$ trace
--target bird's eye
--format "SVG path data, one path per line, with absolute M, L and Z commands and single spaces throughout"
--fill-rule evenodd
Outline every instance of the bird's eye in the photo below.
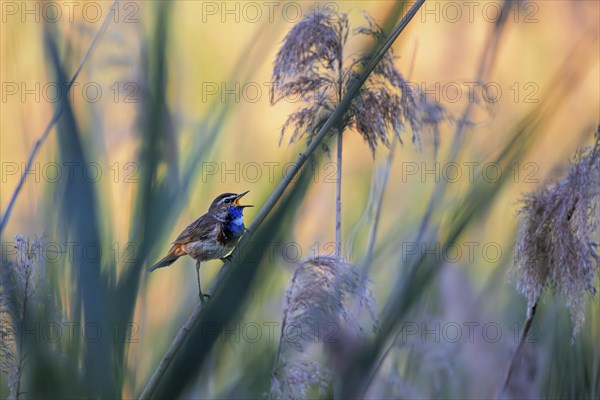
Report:
M 230 203 L 230 199 L 225 199 L 224 202 L 225 203 L 227 204 Z

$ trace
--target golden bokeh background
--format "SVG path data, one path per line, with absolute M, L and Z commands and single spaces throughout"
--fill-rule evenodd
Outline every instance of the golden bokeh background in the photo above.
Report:
M 475 104 L 458 163 L 461 177 L 447 186 L 447 208 L 469 188 L 469 164 L 476 174 L 496 172 L 483 168 L 508 141 L 507 131 L 554 92 L 557 77 L 568 90 L 554 113 L 545 115 L 534 144 L 514 168 L 500 172 L 512 176 L 487 210 L 460 238 L 461 257 L 448 261 L 435 286 L 441 291 L 428 319 L 497 321 L 506 330 L 500 344 L 479 343 L 468 347 L 455 360 L 472 379 L 463 392 L 450 385 L 438 392 L 423 385 L 427 372 L 413 383 L 425 397 L 441 393 L 472 397 L 493 396 L 498 373 L 507 360 L 492 355 L 507 353 L 513 336 L 508 326 L 524 317 L 525 301 L 506 278 L 492 291 L 494 297 L 478 304 L 494 275 L 510 267 L 518 220 L 516 213 L 520 196 L 563 176 L 576 149 L 590 144 L 600 116 L 599 3 L 595 1 L 536 1 L 514 6 L 498 49 L 496 61 L 485 83 L 500 90 L 497 102 L 486 101 L 480 85 L 472 85 L 501 1 L 463 2 L 427 1 L 393 46 L 398 70 L 458 119 L 469 102 L 470 88 L 474 88 Z M 360 23 L 362 9 L 383 23 L 397 5 L 393 1 L 291 2 L 177 1 L 172 2 L 167 29 L 165 102 L 170 114 L 170 137 L 160 146 L 166 157 L 180 166 L 206 132 L 206 124 L 218 118 L 220 110 L 227 108 L 213 146 L 197 168 L 184 201 L 166 230 L 159 232 L 165 243 L 135 256 L 152 263 L 167 251 L 170 243 L 186 225 L 205 212 L 213 198 L 220 193 L 251 190 L 247 198 L 256 207 L 245 212 L 248 225 L 306 144 L 302 142 L 289 145 L 287 135 L 279 146 L 281 128 L 288 114 L 297 108 L 298 102 L 269 103 L 272 63 L 285 35 L 302 16 L 321 9 L 348 12 L 352 24 Z M 74 166 L 73 174 L 100 172 L 94 186 L 101 203 L 102 257 L 116 257 L 117 281 L 123 271 L 135 213 L 141 142 L 140 119 L 144 117 L 145 74 L 151 67 L 158 1 L 123 1 L 91 57 L 86 61 L 70 99 L 92 167 Z M 0 154 L 2 161 L 1 210 L 6 210 L 30 152 L 51 119 L 58 102 L 52 101 L 56 88 L 44 38 L 45 27 L 55 33 L 66 72 L 71 76 L 113 4 L 108 1 L 81 1 L 71 8 L 63 3 L 2 1 L 0 60 L 2 88 Z M 328 251 L 334 235 L 335 149 L 330 157 L 320 159 L 315 180 L 301 203 L 285 241 L 276 245 L 273 259 L 259 271 L 260 288 L 251 292 L 239 321 L 280 321 L 284 292 L 297 260 Z M 196 305 L 197 299 L 192 259 L 182 259 L 171 267 L 147 276 L 143 273 L 134 316 L 137 343 L 129 343 L 123 397 L 132 398 L 140 391 L 170 342 Z M 457 123 L 448 120 L 441 126 L 439 159 L 434 161 L 431 137 L 424 134 L 421 150 L 411 144 L 411 131 L 403 134 L 404 145 L 397 148 L 382 208 L 381 237 L 393 241 L 392 233 L 402 239 L 391 246 L 400 258 L 404 241 L 415 234 L 436 184 L 453 172 L 447 160 Z M 60 237 L 56 211 L 70 167 L 61 164 L 55 127 L 42 145 L 2 235 L 3 247 L 16 235 L 46 235 L 48 241 L 61 244 L 74 238 Z M 361 218 L 367 206 L 375 169 L 383 163 L 388 151 L 382 148 L 373 159 L 362 137 L 354 132 L 344 135 L 343 220 L 344 253 L 351 262 L 360 262 L 370 232 Z M 188 395 L 216 397 L 245 374 L 240 360 L 259 356 L 264 347 L 277 348 L 277 341 L 260 345 L 225 340 L 217 345 L 219 350 Z M 384 304 L 392 288 L 392 269 L 385 255 L 378 258 L 370 276 L 377 304 Z M 50 283 L 63 305 L 74 301 L 68 268 L 47 266 Z M 598 339 L 598 299 L 590 300 L 585 328 Z M 207 286 L 220 270 L 220 260 L 204 263 L 201 276 Z M 443 232 L 451 222 L 443 210 L 437 210 L 434 224 Z M 479 249 L 490 242 L 503 251 L 501 257 L 490 257 Z M 479 243 L 473 257 L 467 257 L 465 243 Z M 295 257 L 283 250 L 290 243 L 302 252 Z M 567 309 L 558 302 L 562 320 L 568 322 Z M 566 64 L 576 74 L 561 76 Z M 361 43 L 352 43 L 349 52 L 360 50 Z M 62 175 L 52 183 L 57 164 Z M 435 354 L 422 362 L 436 364 Z M 79 316 L 66 314 L 65 320 L 77 320 Z M 164 165 L 158 171 L 159 177 L 167 173 Z M 551 362 L 546 354 L 539 362 Z

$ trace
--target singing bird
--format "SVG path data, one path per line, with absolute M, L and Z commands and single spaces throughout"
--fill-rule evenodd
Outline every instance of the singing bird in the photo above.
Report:
M 204 295 L 201 290 L 200 279 L 200 262 L 216 259 L 221 259 L 231 252 L 244 232 L 243 209 L 253 205 L 241 205 L 240 201 L 249 191 L 240 194 L 226 193 L 219 195 L 211 204 L 207 213 L 203 215 L 184 229 L 173 243 L 171 248 L 167 255 L 154 265 L 148 268 L 148 273 L 157 269 L 169 266 L 182 256 L 188 255 L 196 261 L 196 268 L 200 300 L 204 303 Z

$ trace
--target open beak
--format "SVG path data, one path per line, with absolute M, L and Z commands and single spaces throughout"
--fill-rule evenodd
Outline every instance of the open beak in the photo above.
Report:
M 240 202 L 241 198 L 246 195 L 249 191 L 246 191 L 246 192 L 239 194 L 235 200 L 234 199 L 234 204 L 238 207 L 242 208 L 249 207 L 253 207 L 253 205 L 241 205 Z

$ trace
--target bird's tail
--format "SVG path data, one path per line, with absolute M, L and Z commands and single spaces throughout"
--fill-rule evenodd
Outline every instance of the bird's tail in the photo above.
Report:
M 147 272 L 149 273 L 159 268 L 170 266 L 172 264 L 180 257 L 186 254 L 183 250 L 180 245 L 174 245 L 164 258 L 163 258 L 158 262 L 152 266 L 147 268 Z

